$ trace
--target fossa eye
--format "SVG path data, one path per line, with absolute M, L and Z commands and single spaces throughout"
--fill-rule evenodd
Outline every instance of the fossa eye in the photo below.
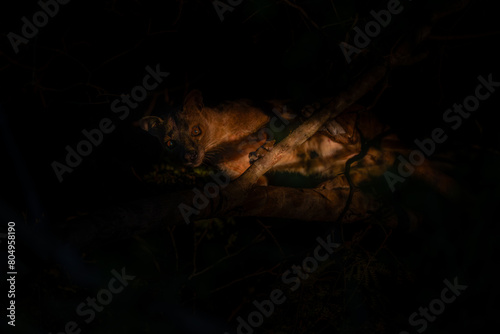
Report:
M 201 133 L 201 129 L 197 126 L 196 126 L 192 128 L 191 135 L 194 136 L 199 136 Z
M 175 146 L 175 142 L 173 140 L 169 140 L 166 142 L 166 146 L 169 148 L 173 148 Z

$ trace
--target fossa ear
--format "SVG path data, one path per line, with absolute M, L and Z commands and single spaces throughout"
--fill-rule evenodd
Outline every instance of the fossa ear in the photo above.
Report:
M 142 118 L 139 122 L 141 128 L 146 131 L 150 132 L 154 129 L 162 125 L 163 121 L 161 118 L 154 116 L 147 116 Z
M 191 90 L 185 98 L 183 107 L 183 111 L 191 111 L 189 110 L 199 111 L 203 108 L 204 104 L 203 105 L 203 100 L 201 92 L 198 90 Z

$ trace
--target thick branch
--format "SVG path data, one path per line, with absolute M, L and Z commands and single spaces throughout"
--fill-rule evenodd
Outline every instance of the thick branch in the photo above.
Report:
M 334 222 L 341 218 L 345 207 L 349 204 L 348 212 L 342 218 L 342 223 L 348 223 L 366 218 L 374 212 L 380 205 L 378 201 L 369 195 L 358 190 L 355 190 L 348 204 L 349 198 L 350 186 L 344 176 L 339 176 L 333 180 L 329 180 L 316 189 L 302 189 L 270 186 L 266 187 L 256 187 L 252 189 L 240 210 L 235 211 L 236 214 L 248 216 L 289 218 L 307 221 L 329 221 Z
M 329 119 L 337 116 L 371 90 L 384 76 L 387 70 L 387 66 L 383 65 L 375 67 L 344 91 L 339 94 L 327 105 L 308 119 L 294 131 L 279 143 L 262 158 L 257 161 L 249 168 L 225 190 L 225 194 L 233 203 L 237 205 L 238 199 L 242 199 L 240 195 L 245 193 L 256 183 L 258 179 L 272 168 L 282 157 L 287 152 L 302 144 L 318 131 L 324 124 Z

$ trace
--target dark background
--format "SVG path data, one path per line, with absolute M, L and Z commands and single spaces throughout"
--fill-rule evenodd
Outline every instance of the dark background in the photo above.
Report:
M 148 113 L 161 114 L 180 106 L 186 93 L 195 87 L 202 91 L 208 104 L 244 97 L 259 100 L 282 98 L 307 103 L 324 96 L 332 96 L 387 53 L 393 43 L 428 20 L 430 11 L 449 7 L 447 1 L 401 1 L 405 8 L 353 63 L 347 65 L 338 43 L 352 41 L 354 26 L 363 27 L 371 11 L 386 8 L 386 1 L 244 1 L 220 21 L 211 1 L 73 1 L 59 7 L 59 13 L 15 55 L 6 36 L 10 31 L 20 34 L 23 15 L 29 18 L 40 9 L 35 1 L 8 2 L 0 12 L 0 43 L 1 201 L 2 227 L 12 220 L 18 225 L 17 244 L 18 281 L 16 330 L 23 333 L 59 333 L 67 321 L 78 320 L 83 333 L 167 332 L 172 333 L 221 333 L 236 326 L 236 316 L 246 317 L 253 309 L 252 301 L 266 299 L 271 290 L 280 286 L 280 274 L 312 252 L 317 236 L 326 236 L 329 224 L 252 218 L 213 220 L 156 233 L 135 235 L 126 240 L 113 240 L 98 249 L 75 249 L 57 236 L 59 230 L 76 218 L 110 206 L 193 185 L 193 178 L 162 182 L 148 177 L 155 169 L 165 173 L 158 143 L 137 127 L 137 120 Z M 387 217 L 382 215 L 343 230 L 348 247 L 302 290 L 293 293 L 256 332 L 269 333 L 397 333 L 411 329 L 406 318 L 440 294 L 444 279 L 458 278 L 470 288 L 426 329 L 428 333 L 478 331 L 496 316 L 498 291 L 493 275 L 497 260 L 498 149 L 499 135 L 497 119 L 499 100 L 498 91 L 438 149 L 443 152 L 455 152 L 453 176 L 472 194 L 467 205 L 456 206 L 418 183 L 409 182 L 392 197 L 396 207 L 405 204 L 418 211 L 422 222 L 416 231 L 386 229 Z M 471 6 L 436 23 L 432 38 L 421 47 L 430 54 L 423 62 L 391 71 L 386 82 L 388 86 L 373 111 L 409 145 L 441 125 L 444 111 L 474 92 L 479 74 L 500 81 L 498 42 L 500 30 L 493 1 L 474 1 Z M 80 131 L 95 128 L 104 117 L 112 119 L 117 128 L 60 183 L 52 169 L 52 161 L 64 162 L 66 144 L 73 147 L 84 138 Z M 107 285 L 111 270 L 125 268 L 138 277 L 87 326 L 73 311 L 78 304 Z M 157 66 L 171 75 L 122 121 L 109 109 L 112 101 L 142 82 L 146 66 Z M 199 269 L 212 266 L 211 270 L 189 279 L 195 257 Z M 372 104 L 377 91 L 361 102 Z

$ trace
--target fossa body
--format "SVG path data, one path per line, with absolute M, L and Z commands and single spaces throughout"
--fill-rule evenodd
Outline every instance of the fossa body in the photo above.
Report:
M 141 118 L 141 127 L 159 139 L 166 149 L 176 153 L 179 159 L 185 166 L 196 167 L 204 163 L 212 165 L 223 171 L 232 179 L 238 178 L 251 164 L 253 158 L 258 158 L 260 154 L 274 143 L 272 131 L 280 130 L 284 132 L 284 125 L 300 115 L 281 102 L 271 100 L 267 104 L 272 113 L 245 100 L 226 102 L 212 108 L 205 106 L 200 92 L 195 90 L 188 94 L 180 111 L 170 114 L 164 119 L 152 116 Z M 311 137 L 304 143 L 282 157 L 271 170 L 329 177 L 343 173 L 346 161 L 359 153 L 361 149 L 361 137 L 357 127 L 361 124 L 368 129 L 369 136 L 373 136 L 382 129 L 368 117 L 359 118 L 359 112 L 348 112 L 327 123 L 326 127 Z M 386 157 L 378 150 L 372 150 L 360 165 L 366 166 L 371 165 L 380 167 Z

